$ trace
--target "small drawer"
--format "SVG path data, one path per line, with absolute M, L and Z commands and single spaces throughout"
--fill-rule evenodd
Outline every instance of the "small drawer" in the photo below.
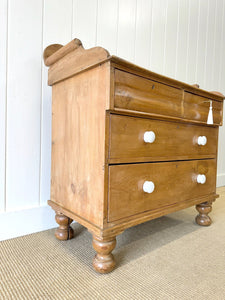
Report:
M 207 123 L 207 120 L 209 111 L 210 103 L 209 104 L 210 99 L 206 98 L 187 92 L 185 92 L 184 97 L 184 118 L 186 119 L 193 120 L 205 123 Z M 213 124 L 218 125 L 222 125 L 222 118 L 223 102 L 212 100 L 213 122 L 214 120 Z
M 114 104 L 115 108 L 154 114 L 170 116 L 177 117 L 181 117 L 181 110 L 182 90 L 157 82 L 139 76 L 115 69 L 115 95 Z
M 115 165 L 109 166 L 109 181 L 108 216 L 108 222 L 111 222 L 138 214 L 147 211 L 154 210 L 177 203 L 211 194 L 215 192 L 216 184 L 216 159 L 209 159 L 207 160 L 199 160 L 175 162 L 148 163 L 121 165 Z
M 217 142 L 218 128 L 213 127 L 188 124 L 164 121 L 110 114 L 110 133 L 109 162 L 114 163 L 118 163 L 135 162 L 185 159 L 208 158 L 215 158 L 217 151 Z

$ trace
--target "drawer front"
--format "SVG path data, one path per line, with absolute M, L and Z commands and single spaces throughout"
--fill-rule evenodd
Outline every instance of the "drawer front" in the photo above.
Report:
M 114 103 L 115 107 L 128 110 L 137 111 L 148 113 L 178 117 L 182 116 L 181 115 L 181 107 L 182 91 L 176 88 L 169 86 L 147 79 L 122 71 L 115 69 L 115 96 Z
M 210 159 L 208 160 L 199 160 L 177 162 L 147 163 L 128 165 L 113 165 L 109 167 L 109 188 L 108 211 L 108 222 L 112 222 L 121 219 L 132 216 L 136 214 L 165 207 L 176 203 L 210 194 L 216 191 L 216 159 Z M 197 182 L 198 175 L 202 175 L 198 180 L 206 178 L 206 182 L 203 184 Z M 152 186 L 151 182 L 154 182 L 154 189 L 152 192 Z M 143 187 L 149 191 L 144 191 Z
M 184 97 L 184 118 L 187 119 L 194 120 L 202 122 L 207 123 L 207 121 L 209 110 L 210 102 L 209 104 L 209 99 L 196 95 L 191 93 L 185 92 Z M 222 112 L 223 106 L 222 108 L 223 103 L 218 101 L 212 101 L 213 116 L 213 120 L 215 125 L 222 125 Z
M 187 124 L 155 120 L 117 115 L 110 114 L 110 149 L 109 154 L 110 162 L 119 162 L 121 163 L 126 162 L 163 160 L 204 158 L 215 157 L 217 152 L 217 140 L 218 128 L 213 127 Z M 152 142 L 146 139 L 146 132 L 154 132 L 155 136 L 155 140 Z M 204 136 L 208 139 L 205 145 L 199 145 L 198 137 Z

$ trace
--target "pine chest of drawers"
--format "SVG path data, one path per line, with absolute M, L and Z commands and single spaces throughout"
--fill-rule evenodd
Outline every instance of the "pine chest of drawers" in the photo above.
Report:
M 94 268 L 99 272 L 105 273 L 111 271 L 115 264 L 112 252 L 116 244 L 116 236 L 132 226 L 196 204 L 198 214 L 195 221 L 200 225 L 210 225 L 211 220 L 208 214 L 211 210 L 211 204 L 218 196 L 216 192 L 216 177 L 218 128 L 222 121 L 223 95 L 217 92 L 208 92 L 187 84 L 160 75 L 141 68 L 109 54 L 104 48 L 96 47 L 85 51 L 79 39 L 75 39 L 65 46 L 55 44 L 46 48 L 44 54 L 45 65 L 50 66 L 48 74 L 48 84 L 52 86 L 52 158 L 51 181 L 51 199 L 48 203 L 56 212 L 56 220 L 60 227 L 56 231 L 56 238 L 63 240 L 73 238 L 73 231 L 69 224 L 74 220 L 87 227 L 93 236 L 93 246 L 97 253 L 93 262 Z M 206 120 L 212 107 L 213 120 Z

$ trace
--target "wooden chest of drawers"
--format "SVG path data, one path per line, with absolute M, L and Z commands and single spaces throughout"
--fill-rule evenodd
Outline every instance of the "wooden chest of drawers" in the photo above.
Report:
M 51 181 L 51 199 L 48 203 L 56 212 L 56 220 L 60 227 L 56 231 L 56 238 L 63 240 L 73 238 L 73 231 L 69 224 L 74 220 L 85 226 L 93 235 L 93 246 L 97 253 L 94 259 L 93 264 L 96 270 L 103 273 L 111 271 L 115 264 L 112 252 L 116 244 L 116 236 L 128 228 L 135 225 L 196 204 L 199 213 L 195 221 L 200 225 L 211 225 L 211 220 L 208 214 L 211 210 L 211 204 L 218 196 L 216 192 L 216 172 L 218 133 L 218 126 L 222 124 L 223 95 L 216 92 L 208 92 L 198 88 L 160 75 L 141 68 L 109 54 L 105 49 L 98 47 L 85 50 L 79 40 L 75 39 L 65 46 L 53 45 L 46 48 L 44 54 L 45 65 L 49 66 L 49 85 L 52 85 L 52 158 Z M 213 119 L 207 123 L 211 103 Z

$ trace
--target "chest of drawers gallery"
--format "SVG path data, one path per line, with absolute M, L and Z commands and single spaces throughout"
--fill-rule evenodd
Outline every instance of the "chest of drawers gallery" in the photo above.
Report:
M 105 49 L 98 47 L 85 50 L 79 40 L 75 39 L 65 46 L 56 44 L 48 46 L 44 52 L 44 62 L 49 67 L 48 76 L 48 84 L 52 86 L 52 157 L 51 180 L 51 199 L 47 202 L 56 212 L 56 222 L 60 225 L 55 234 L 58 239 L 65 240 L 73 237 L 73 230 L 70 225 L 74 219 L 87 228 L 93 234 L 93 246 L 97 253 L 93 261 L 93 266 L 98 272 L 105 273 L 109 272 L 116 266 L 112 252 L 116 245 L 116 236 L 128 228 L 175 211 L 195 205 L 198 211 L 196 222 L 200 225 L 211 225 L 211 220 L 208 214 L 211 210 L 212 203 L 218 196 L 216 192 L 216 177 L 218 128 L 222 121 L 223 95 L 217 92 L 208 92 L 198 88 L 152 72 L 110 55 Z M 210 104 L 213 112 L 213 121 L 207 122 Z

